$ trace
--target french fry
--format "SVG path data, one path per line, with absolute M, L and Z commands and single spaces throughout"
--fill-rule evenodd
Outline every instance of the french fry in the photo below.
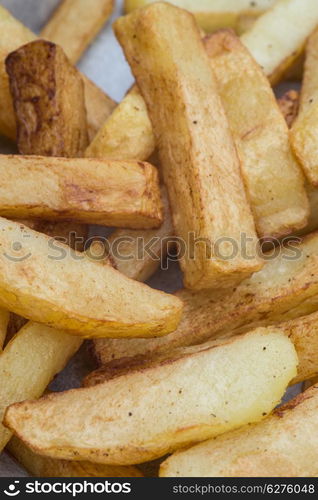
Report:
M 310 183 L 317 187 L 318 185 L 318 163 L 316 157 L 318 144 L 317 135 L 318 131 L 316 122 L 318 118 L 318 90 L 317 92 L 318 78 L 317 62 L 318 56 L 318 28 L 309 39 L 306 50 L 305 70 L 300 98 L 300 103 L 299 114 L 293 125 L 291 132 L 291 143 L 296 156 L 301 164 Z
M 83 81 L 79 73 L 69 62 L 62 49 L 52 43 L 42 40 L 38 40 L 25 45 L 12 53 L 6 58 L 6 67 L 9 77 L 17 124 L 17 141 L 19 152 L 26 155 L 35 155 L 73 157 L 82 156 L 88 144 L 87 122 Z
M 239 160 L 229 129 L 225 113 L 216 89 L 216 84 L 207 55 L 202 45 L 199 31 L 191 14 L 168 4 L 158 2 L 117 20 L 114 25 L 115 32 L 123 48 L 147 104 L 157 140 L 164 180 L 168 190 L 176 235 L 184 241 L 188 251 L 180 260 L 186 286 L 192 289 L 201 289 L 230 286 L 261 267 L 262 263 L 257 254 L 257 240 L 253 221 L 241 178 Z M 247 252 L 253 258 L 245 260 L 242 253 L 242 232 L 248 237 Z M 216 251 L 217 242 L 226 237 L 223 253 Z M 229 240 L 236 243 L 237 252 L 233 256 L 233 248 Z M 188 241 L 192 236 L 197 243 Z M 138 63 L 142 55 L 143 65 Z M 205 107 L 201 105 L 204 99 Z M 138 37 L 133 36 L 138 32 Z
M 241 33 L 248 26 L 255 21 L 255 19 L 274 4 L 275 0 L 260 0 L 253 2 L 249 0 L 169 0 L 169 3 L 188 10 L 193 13 L 198 23 L 205 31 L 209 33 L 221 28 L 231 27 Z M 143 7 L 157 0 L 125 0 L 125 12 L 129 13 L 138 8 Z
M 27 398 L 36 398 L 40 396 L 57 373 L 62 370 L 69 360 L 81 345 L 82 340 L 62 332 L 36 323 L 28 322 L 9 343 L 0 355 L 0 374 L 5 383 L 1 383 L 0 396 L 0 410 L 1 420 L 7 406 L 15 402 L 21 401 Z M 11 436 L 11 432 L 0 423 L 0 450 L 4 449 Z
M 281 112 L 282 113 L 289 128 L 292 126 L 298 114 L 299 106 L 299 93 L 295 90 L 289 90 L 282 95 L 277 101 L 279 107 Z
M 9 406 L 3 423 L 35 451 L 56 458 L 95 461 L 99 463 L 125 465 L 152 460 L 172 451 L 212 437 L 245 424 L 258 421 L 271 411 L 280 400 L 290 379 L 295 376 L 298 362 L 294 347 L 288 338 L 274 330 L 259 329 L 240 337 L 223 343 L 190 350 L 180 350 L 174 359 L 129 374 L 86 389 L 78 389 L 44 397 L 39 401 L 28 401 Z M 99 418 L 103 414 L 108 418 Z
M 112 13 L 114 5 L 114 0 L 90 0 L 89 6 L 86 0 L 62 0 L 50 19 L 41 32 L 40 36 L 62 46 L 71 62 L 74 64 L 78 62 L 84 52 L 94 39 Z
M 162 187 L 162 196 L 164 208 L 164 221 L 161 227 L 157 230 L 149 230 L 145 231 L 116 229 L 108 239 L 111 258 L 115 268 L 123 274 L 132 279 L 139 281 L 145 281 L 153 275 L 160 265 L 161 261 L 165 256 L 169 247 L 173 241 L 174 231 L 170 214 L 170 208 L 166 190 Z
M 5 67 L 5 60 L 9 53 L 17 49 L 21 46 L 37 39 L 37 36 L 29 30 L 9 13 L 9 12 L 0 5 L 0 28 L 2 35 L 0 41 L 0 133 L 14 140 L 16 137 L 16 127 L 15 118 L 12 101 L 9 88 L 9 82 Z M 93 137 L 105 121 L 116 105 L 107 95 L 87 78 L 83 76 L 84 82 L 88 124 L 91 138 Z
M 10 312 L 5 309 L 1 309 L 0 307 L 0 356 L 6 338 L 10 317 Z
M 149 164 L 135 161 L 127 162 L 87 159 L 72 159 L 0 155 L 0 174 L 2 178 L 0 190 L 0 214 L 6 217 L 21 218 L 33 218 L 69 220 L 80 222 L 113 226 L 145 229 L 159 227 L 162 222 L 162 208 L 157 170 Z
M 168 352 L 177 347 L 198 344 L 205 342 L 212 338 L 219 337 L 244 326 L 265 325 L 289 320 L 318 311 L 318 232 L 305 237 L 301 244 L 291 243 L 284 248 L 279 247 L 273 252 L 269 252 L 265 257 L 266 264 L 263 269 L 244 281 L 236 287 L 226 292 L 214 291 L 205 291 L 198 294 L 185 289 L 176 294 L 184 301 L 183 317 L 177 330 L 164 339 L 136 339 L 127 341 L 117 339 L 102 339 L 94 341 L 94 353 L 101 366 L 114 360 L 115 365 L 128 364 L 134 362 L 138 364 L 151 355 Z
M 215 439 L 207 441 L 188 450 L 182 451 L 173 455 L 161 465 L 160 477 L 289 477 L 316 477 L 318 473 L 318 446 L 316 429 L 318 424 L 318 387 L 317 385 L 298 396 L 284 406 L 275 410 L 273 414 L 262 422 L 219 436 Z
M 288 70 L 298 58 L 304 48 L 307 39 L 318 23 L 318 3 L 311 0 L 278 0 L 271 9 L 266 12 L 256 20 L 251 29 L 241 36 L 241 40 L 250 52 L 254 58 L 261 66 L 273 85 L 279 82 Z
M 287 125 L 278 107 L 276 99 L 267 78 L 240 41 L 232 31 L 224 30 L 205 38 L 205 47 L 217 79 L 219 92 L 228 117 L 233 136 L 240 156 L 242 173 L 254 216 L 258 236 L 267 238 L 287 235 L 305 226 L 308 218 L 309 206 L 304 186 L 304 178 L 299 166 L 293 156 L 289 142 L 289 133 Z M 281 174 L 277 178 L 277 168 Z
M 131 466 L 123 467 L 98 464 L 87 462 L 69 461 L 52 459 L 35 453 L 14 435 L 9 442 L 6 448 L 13 457 L 30 473 L 36 477 L 144 477 L 137 467 Z
M 146 105 L 137 87 L 135 85 L 118 105 L 105 123 L 101 128 L 87 149 L 85 155 L 87 157 L 104 157 L 109 159 L 146 160 L 150 157 L 155 148 L 155 141 L 150 120 L 148 116 Z
M 20 224 L 0 218 L 0 243 L 2 247 L 0 258 L 0 288 L 3 292 L 0 298 L 0 305 L 26 318 L 60 328 L 83 337 L 116 336 L 133 336 L 164 335 L 175 330 L 179 322 L 182 310 L 182 303 L 178 298 L 150 288 L 127 278 L 111 267 L 92 262 L 81 253 L 75 252 L 67 246 L 57 241 L 53 244 L 49 237 L 31 230 Z

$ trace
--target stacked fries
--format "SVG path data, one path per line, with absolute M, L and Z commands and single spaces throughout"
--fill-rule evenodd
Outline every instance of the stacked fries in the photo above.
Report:
M 4 381 L 0 390 L 0 443 L 34 476 L 67 477 L 142 477 L 148 461 L 161 460 L 160 477 L 318 476 L 318 451 L 315 432 L 318 421 L 318 385 L 312 385 L 318 374 L 318 232 L 318 164 L 315 157 L 318 113 L 318 3 L 311 0 L 209 0 L 175 0 L 168 3 L 149 0 L 125 0 L 125 14 L 112 25 L 136 80 L 118 106 L 73 66 L 113 12 L 113 0 L 98 0 L 89 14 L 84 0 L 63 0 L 38 38 L 1 7 L 0 17 L 0 133 L 17 141 L 18 155 L 0 155 L 0 373 Z M 43 395 L 50 382 L 78 350 L 87 338 L 97 366 L 82 382 L 82 388 Z M 174 294 L 158 291 L 143 283 L 153 275 L 171 248 L 175 246 L 185 286 Z M 272 86 L 299 71 L 300 57 L 306 58 L 301 93 L 291 89 L 277 100 Z M 91 223 L 116 228 L 106 241 L 94 241 L 88 249 L 87 236 Z M 308 390 L 277 410 L 288 386 L 311 380 Z M 100 262 L 94 254 L 104 254 Z

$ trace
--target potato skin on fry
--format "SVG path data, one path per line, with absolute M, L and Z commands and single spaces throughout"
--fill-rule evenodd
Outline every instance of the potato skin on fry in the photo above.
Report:
M 0 243 L 2 250 L 0 257 L 0 305 L 26 318 L 30 319 L 66 330 L 75 335 L 84 337 L 115 336 L 158 336 L 167 334 L 175 330 L 179 322 L 182 310 L 182 303 L 178 298 L 150 288 L 127 278 L 111 267 L 92 262 L 81 253 L 72 251 L 68 246 L 56 241 L 52 244 L 52 239 L 29 229 L 25 226 L 0 218 Z
M 299 92 L 293 89 L 284 93 L 277 101 L 279 107 L 289 128 L 292 126 L 298 114 L 299 108 Z
M 15 436 L 13 436 L 6 447 L 7 451 L 30 473 L 36 477 L 144 477 L 137 467 L 131 466 L 124 467 L 109 465 L 98 464 L 89 462 L 70 461 L 54 459 L 44 456 L 35 453 L 20 440 Z
M 261 420 L 280 400 L 290 379 L 296 374 L 297 358 L 293 345 L 288 338 L 272 329 L 261 329 L 217 346 L 201 346 L 188 352 L 181 349 L 176 357 L 144 370 L 137 371 L 90 388 L 74 390 L 43 398 L 39 402 L 29 401 L 11 406 L 6 413 L 5 424 L 36 451 L 53 457 L 78 460 L 87 459 L 100 463 L 124 465 L 152 460 L 172 451 L 219 434 L 247 423 Z
M 257 254 L 257 242 L 254 223 L 244 190 L 239 161 L 222 104 L 217 92 L 216 83 L 193 16 L 187 12 L 168 4 L 158 2 L 117 20 L 114 25 L 115 32 L 123 48 L 147 105 L 155 133 L 164 180 L 168 191 L 176 235 L 186 242 L 187 252 L 180 260 L 186 287 L 197 290 L 218 287 L 225 287 L 238 282 L 263 265 Z M 241 240 L 242 232 L 247 236 L 247 252 L 252 258 L 243 258 Z M 221 238 L 226 238 L 225 249 L 226 257 L 222 258 L 216 249 Z M 237 251 L 228 258 L 229 240 L 235 242 Z M 191 235 L 197 240 L 193 245 L 190 240 Z
M 31 155 L 73 157 L 82 156 L 88 144 L 87 124 L 83 81 L 79 73 L 70 63 L 61 48 L 50 42 L 38 40 L 28 44 L 13 52 L 6 59 L 6 67 L 10 82 L 10 86 L 17 122 L 17 141 L 20 154 Z
M 305 477 L 316 477 L 318 473 L 318 445 L 317 436 L 318 414 L 318 386 L 316 385 L 277 410 L 269 417 L 260 423 L 244 427 L 196 446 L 188 450 L 177 453 L 173 455 L 161 465 L 160 477 Z
M 30 156 L 0 155 L 0 173 L 2 180 L 0 188 L 0 214 L 5 217 L 16 218 L 28 218 L 56 220 L 68 220 L 108 226 L 146 229 L 159 228 L 163 220 L 161 197 L 157 171 L 151 164 L 134 161 L 126 162 L 76 158 L 77 159 Z
M 136 361 L 140 362 L 140 358 L 148 358 L 150 354 L 159 354 L 181 346 L 200 344 L 212 338 L 217 338 L 230 332 L 247 325 L 266 325 L 288 320 L 318 311 L 318 233 L 314 233 L 305 237 L 301 244 L 288 245 L 285 249 L 276 249 L 274 254 L 265 255 L 266 264 L 263 269 L 244 281 L 236 287 L 227 291 L 204 291 L 200 293 L 184 290 L 176 293 L 184 303 L 184 310 L 181 322 L 177 330 L 164 339 L 133 339 L 128 342 L 123 339 L 104 339 L 94 340 L 94 349 L 95 357 L 101 365 L 108 363 L 113 360 L 128 362 L 128 358 L 137 357 Z

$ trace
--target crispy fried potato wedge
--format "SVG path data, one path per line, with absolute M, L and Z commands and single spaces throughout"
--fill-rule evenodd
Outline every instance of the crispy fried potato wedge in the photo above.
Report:
M 304 76 L 300 98 L 300 107 L 298 116 L 293 125 L 291 132 L 291 143 L 296 156 L 301 164 L 310 183 L 317 187 L 318 185 L 318 164 L 317 157 L 318 141 L 317 137 L 318 131 L 317 123 L 318 117 L 318 71 L 317 67 L 318 53 L 318 28 L 310 37 L 307 45 Z
M 66 221 L 58 221 L 28 220 L 19 219 L 15 221 L 24 225 L 37 232 L 43 233 L 68 245 L 75 250 L 79 251 L 83 251 L 88 237 L 88 227 L 87 225 Z
M 115 268 L 123 274 L 132 279 L 139 281 L 145 281 L 153 275 L 160 265 L 162 259 L 166 256 L 168 248 L 173 242 L 174 231 L 170 213 L 170 207 L 165 188 L 162 188 L 162 197 L 164 209 L 164 222 L 158 230 L 146 230 L 148 231 L 116 229 L 108 239 L 111 259 Z
M 244 277 L 261 267 L 261 261 L 257 256 L 257 244 L 253 220 L 244 190 L 238 158 L 207 55 L 201 41 L 200 33 L 191 14 L 168 4 L 159 2 L 135 11 L 129 15 L 118 19 L 114 25 L 115 32 L 129 61 L 147 105 L 155 132 L 164 179 L 169 195 L 173 222 L 177 236 L 183 239 L 188 250 L 180 260 L 187 287 L 197 290 L 225 286 L 241 281 Z M 242 232 L 248 237 L 247 251 L 254 258 L 244 260 L 241 242 Z M 216 251 L 216 244 L 222 238 L 227 238 L 222 252 Z M 238 250 L 234 255 L 229 239 L 235 242 Z M 196 240 L 196 244 L 189 241 L 190 235 Z M 141 57 L 144 64 L 138 64 Z M 204 99 L 205 106 L 200 105 Z
M 193 13 L 199 25 L 207 32 L 212 32 L 222 28 L 230 27 L 236 29 L 239 33 L 243 31 L 253 23 L 255 19 L 274 4 L 275 0 L 260 0 L 253 2 L 249 0 L 169 0 L 169 3 L 188 10 Z M 125 0 L 125 12 L 129 13 L 138 8 L 155 2 L 157 0 Z
M 2 417 L 7 406 L 15 402 L 21 401 L 27 398 L 36 398 L 42 395 L 45 389 L 56 374 L 62 370 L 72 356 L 80 347 L 82 340 L 62 332 L 37 323 L 29 322 L 11 340 L 0 355 L 0 373 L 4 381 L 1 385 L 0 392 L 0 413 Z M 0 423 L 0 451 L 4 448 L 11 436 L 10 432 Z
M 142 360 L 151 354 L 168 352 L 177 347 L 202 343 L 246 325 L 265 324 L 285 321 L 309 314 L 318 310 L 318 232 L 307 236 L 301 244 L 291 243 L 265 255 L 266 264 L 263 269 L 244 281 L 235 288 L 225 292 L 205 291 L 198 294 L 184 289 L 176 294 L 184 301 L 183 317 L 177 330 L 164 339 L 135 339 L 127 341 L 116 339 L 101 339 L 94 342 L 95 357 L 102 365 L 114 360 L 124 364 L 132 361 L 126 358 L 136 357 L 136 361 Z
M 50 458 L 35 453 L 20 440 L 14 435 L 9 442 L 6 448 L 13 457 L 31 474 L 36 477 L 144 477 L 137 467 L 131 466 L 124 467 L 99 464 L 88 462 L 84 462 L 60 460 Z
M 88 144 L 88 134 L 83 80 L 75 67 L 71 65 L 61 48 L 50 42 L 42 40 L 37 40 L 23 46 L 9 55 L 6 60 L 6 69 L 9 76 L 11 93 L 12 94 L 17 124 L 17 140 L 19 152 L 26 155 L 59 156 L 70 157 L 82 156 Z
M 8 327 L 10 319 L 10 312 L 5 309 L 0 308 L 0 354 L 3 347 L 6 338 L 7 332 Z
M 0 173 L 2 180 L 0 190 L 0 214 L 5 217 L 71 220 L 87 223 L 141 229 L 160 227 L 163 220 L 162 205 L 157 171 L 151 164 L 133 161 L 127 162 L 90 159 L 70 159 L 29 156 L 18 156 L 0 155 Z
M 222 433 L 245 424 L 261 420 L 279 402 L 290 379 L 295 376 L 298 360 L 293 345 L 287 337 L 273 329 L 259 329 L 238 338 L 227 341 L 220 345 L 199 347 L 188 352 L 181 349 L 176 358 L 143 370 L 137 371 L 93 387 L 64 392 L 43 398 L 38 402 L 30 401 L 11 406 L 7 411 L 3 422 L 36 452 L 58 458 L 95 461 L 99 463 L 125 465 L 143 462 L 157 458 L 169 452 Z M 152 415 L 157 420 L 154 426 Z
M 283 77 L 286 72 L 293 64 L 303 50 L 307 39 L 318 23 L 318 3 L 311 0 L 278 0 L 271 9 L 266 12 L 256 20 L 251 29 L 242 35 L 241 39 L 244 44 L 269 77 L 272 84 L 278 83 Z
M 130 160 L 134 159 L 139 160 L 147 160 L 153 152 L 155 148 L 155 141 L 152 129 L 152 125 L 148 116 L 146 105 L 144 99 L 135 85 L 118 105 L 105 123 L 101 128 L 85 152 L 85 157 L 96 157 L 112 159 Z
M 5 60 L 9 53 L 17 49 L 21 46 L 34 40 L 38 37 L 29 30 L 9 13 L 9 12 L 0 5 L 0 30 L 2 35 L 0 41 L 0 133 L 14 140 L 16 137 L 16 124 L 12 100 L 9 88 L 9 81 L 5 66 Z M 83 76 L 84 82 L 88 124 L 91 137 L 93 137 L 105 121 L 116 105 L 113 100 L 87 78 Z
M 316 385 L 277 410 L 272 415 L 262 422 L 233 431 L 184 451 L 175 454 L 161 465 L 160 473 L 161 477 L 284 477 L 316 477 L 318 473 L 318 445 L 317 436 L 318 414 L 318 386 Z
M 69 59 L 74 64 L 79 60 L 84 52 L 94 39 L 112 13 L 114 5 L 114 0 L 90 0 L 89 5 L 86 0 L 62 0 L 50 19 L 41 32 L 40 36 L 49 40 L 63 47 Z
M 31 230 L 20 224 L 0 218 L 0 243 L 2 250 L 0 257 L 0 305 L 26 318 L 61 328 L 83 337 L 116 336 L 146 336 L 151 335 L 158 336 L 173 332 L 178 324 L 182 310 L 182 302 L 177 297 L 154 290 L 145 285 L 129 279 L 109 266 L 103 266 L 88 259 L 81 253 L 75 252 L 69 247 L 42 234 Z
M 240 156 L 242 173 L 254 216 L 257 232 L 260 237 L 281 237 L 305 226 L 309 212 L 309 205 L 304 186 L 304 178 L 300 168 L 293 156 L 289 142 L 289 133 L 287 125 L 278 107 L 276 99 L 267 78 L 236 35 L 231 30 L 223 30 L 205 39 L 205 46 L 217 79 L 220 95 L 227 114 L 234 139 Z M 278 168 L 280 173 L 277 177 Z
M 289 128 L 292 126 L 298 114 L 299 108 L 299 100 L 300 96 L 298 91 L 292 89 L 285 92 L 277 101 L 279 107 L 281 112 L 282 113 Z

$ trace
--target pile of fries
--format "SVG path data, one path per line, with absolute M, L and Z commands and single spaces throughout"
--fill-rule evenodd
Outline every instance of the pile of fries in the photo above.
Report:
M 125 0 L 125 13 L 112 26 L 137 81 L 118 105 L 73 66 L 113 12 L 113 0 L 91 0 L 88 13 L 86 0 L 63 0 L 39 38 L 0 6 L 0 133 L 16 142 L 19 155 L 0 155 L 0 377 L 0 446 L 14 456 L 32 475 L 54 477 L 141 477 L 159 472 L 150 462 L 160 460 L 160 477 L 283 477 L 318 476 L 318 383 L 318 280 L 318 161 L 318 4 L 317 0 L 177 0 L 168 3 L 149 0 Z M 80 348 L 87 338 L 97 368 L 84 379 L 80 389 L 48 394 L 48 385 Z M 154 274 L 173 246 L 184 277 L 184 288 L 172 295 L 143 284 Z M 107 242 L 90 241 L 87 234 L 91 223 L 114 228 Z M 306 389 L 287 405 L 279 407 L 288 386 L 306 381 Z M 278 99 L 273 85 L 301 78 L 301 92 L 291 88 Z M 152 252 L 140 253 L 140 241 Z M 93 256 L 106 253 L 102 260 Z

